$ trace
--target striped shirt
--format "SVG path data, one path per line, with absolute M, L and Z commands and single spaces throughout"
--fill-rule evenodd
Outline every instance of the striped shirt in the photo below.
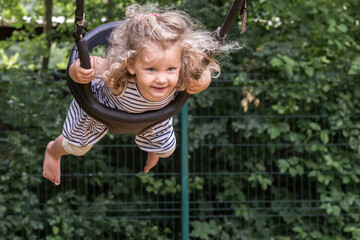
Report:
M 174 99 L 175 90 L 164 100 L 155 102 L 145 99 L 141 94 L 135 82 L 129 81 L 123 93 L 119 95 L 112 94 L 109 88 L 105 85 L 103 81 L 95 79 L 93 80 L 91 85 L 94 96 L 99 102 L 109 107 L 132 113 L 140 113 L 153 110 L 158 110 L 169 104 Z M 70 106 L 63 128 L 62 133 L 63 137 L 69 141 L 72 144 L 80 147 L 93 145 L 96 143 L 107 133 L 108 129 L 105 125 L 88 115 L 78 104 L 74 99 Z M 135 137 L 135 142 L 139 147 L 141 149 L 147 152 L 154 152 L 160 154 L 165 154 L 175 148 L 176 141 L 172 123 L 172 118 L 169 118 Z

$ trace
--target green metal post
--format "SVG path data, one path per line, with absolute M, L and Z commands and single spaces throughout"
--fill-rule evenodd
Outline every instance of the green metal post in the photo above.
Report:
M 182 240 L 189 240 L 189 188 L 188 184 L 189 180 L 189 174 L 188 151 L 188 107 L 187 103 L 182 107 L 181 114 L 181 190 L 182 188 L 181 195 L 181 224 Z

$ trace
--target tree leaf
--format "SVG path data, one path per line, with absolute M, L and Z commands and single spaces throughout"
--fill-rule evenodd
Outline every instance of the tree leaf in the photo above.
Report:
M 320 138 L 323 143 L 326 144 L 329 142 L 329 131 L 327 130 L 321 130 L 320 133 Z
M 274 127 L 271 127 L 267 129 L 267 133 L 268 133 L 271 139 L 275 139 L 276 138 L 280 135 L 280 131 L 277 127 L 273 126 Z

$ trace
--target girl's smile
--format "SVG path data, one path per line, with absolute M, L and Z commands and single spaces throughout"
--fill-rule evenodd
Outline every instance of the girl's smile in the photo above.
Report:
M 173 91 L 178 82 L 181 64 L 181 49 L 178 43 L 176 43 L 166 48 L 158 43 L 149 41 L 146 48 L 143 49 L 139 52 L 134 60 L 129 62 L 127 66 L 128 70 L 131 74 L 135 74 L 137 85 L 143 97 L 150 101 L 161 101 L 168 97 Z

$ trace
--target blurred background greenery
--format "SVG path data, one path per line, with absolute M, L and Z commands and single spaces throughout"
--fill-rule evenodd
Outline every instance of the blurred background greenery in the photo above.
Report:
M 193 96 L 189 101 L 190 239 L 360 239 L 360 175 L 360 79 L 360 59 L 359 52 L 360 27 L 359 0 L 282 1 L 248 0 L 248 18 L 246 34 L 240 35 L 241 22 L 239 16 L 231 27 L 227 39 L 239 42 L 244 48 L 221 58 L 222 75 L 203 93 Z M 141 174 L 146 156 L 135 147 L 132 136 L 108 136 L 87 155 L 79 158 L 67 157 L 62 162 L 62 186 L 55 188 L 41 177 L 42 159 L 46 143 L 60 133 L 71 98 L 64 78 L 68 55 L 74 43 L 72 36 L 75 0 L 1 0 L 0 5 L 0 113 L 0 239 L 179 239 L 181 235 L 180 223 L 181 207 L 180 152 L 161 162 L 151 174 Z M 126 5 L 151 3 L 161 6 L 174 6 L 187 12 L 212 31 L 221 25 L 233 1 L 219 0 L 178 1 L 86 0 L 85 5 L 87 31 L 103 23 L 122 19 Z M 175 122 L 177 138 L 181 139 L 179 121 L 176 115 Z M 95 54 L 101 54 L 104 50 L 100 49 Z

